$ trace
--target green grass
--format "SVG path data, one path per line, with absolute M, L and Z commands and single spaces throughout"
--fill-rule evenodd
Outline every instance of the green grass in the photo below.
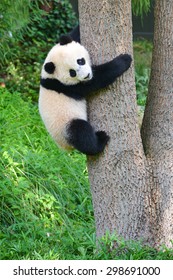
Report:
M 69 254 L 73 255 L 73 251 L 81 251 L 88 239 L 89 241 L 94 231 L 93 212 L 85 162 L 85 157 L 77 153 L 68 154 L 58 149 L 46 132 L 40 119 L 37 107 L 30 102 L 24 102 L 18 93 L 11 94 L 4 90 L 0 90 L 0 101 L 1 111 L 0 115 L 2 127 L 0 136 L 2 143 L 1 149 L 0 182 L 0 188 L 1 208 L 0 217 L 1 221 L 0 244 L 0 259 L 51 258 L 67 258 Z

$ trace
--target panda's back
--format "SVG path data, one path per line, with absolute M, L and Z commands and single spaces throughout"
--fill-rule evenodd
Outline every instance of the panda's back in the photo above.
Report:
M 48 90 L 40 86 L 39 104 L 39 108 L 40 114 L 46 127 L 48 131 L 59 146 L 66 149 L 68 148 L 68 144 L 66 140 L 66 129 L 70 121 L 74 119 L 80 119 L 87 120 L 86 104 L 86 100 L 76 100 L 65 95 L 61 93 L 60 94 L 54 91 Z

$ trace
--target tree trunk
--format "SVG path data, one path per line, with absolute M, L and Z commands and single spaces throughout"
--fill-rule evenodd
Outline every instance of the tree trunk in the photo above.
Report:
M 172 115 L 171 91 L 165 90 L 167 81 L 163 84 L 159 85 L 159 80 L 162 74 L 156 77 L 158 88 L 164 87 L 162 93 L 155 90 L 158 93 L 152 94 L 152 103 L 149 105 L 151 97 L 148 98 L 148 103 L 143 128 L 143 141 L 147 155 L 145 156 L 137 120 L 136 92 L 135 90 L 134 67 L 132 66 L 129 70 L 112 85 L 89 100 L 89 119 L 96 129 L 108 131 L 111 139 L 104 153 L 96 158 L 88 157 L 88 164 L 89 176 L 91 187 L 96 225 L 97 237 L 103 236 L 107 230 L 111 233 L 115 232 L 126 239 L 141 239 L 153 246 L 157 246 L 162 243 L 169 245 L 169 241 L 173 236 L 172 227 L 173 223 L 171 199 L 172 194 L 171 189 L 173 178 L 170 174 L 170 170 L 173 166 L 171 163 L 172 133 L 171 121 Z M 79 14 L 81 30 L 81 41 L 90 52 L 93 64 L 99 64 L 109 60 L 121 53 L 132 53 L 132 32 L 131 1 L 127 0 L 102 0 L 98 2 L 85 0 L 79 0 Z M 169 1 L 171 6 L 173 6 L 172 1 L 158 0 L 156 13 L 161 13 L 165 13 L 163 18 L 165 21 L 167 9 L 165 3 Z M 164 44 L 160 41 L 159 45 L 163 45 L 162 50 L 166 49 L 169 44 L 167 37 Z M 156 68 L 153 62 L 153 75 L 158 75 Z M 152 148 L 152 143 L 158 142 L 158 149 Z M 170 54 L 169 61 L 172 54 L 172 45 L 169 46 Z M 169 6 L 170 16 L 170 21 L 172 24 L 171 13 L 171 8 Z M 165 102 L 169 95 L 169 105 Z M 163 35 L 165 38 L 166 33 L 163 29 Z M 161 12 L 162 8 L 163 5 L 165 9 Z M 156 55 L 158 60 L 158 49 Z M 170 74 L 167 78 L 171 80 Z M 156 137 L 153 136 L 156 130 Z M 156 152 L 157 156 L 153 157 Z M 164 216 L 166 223 L 163 221 Z M 161 69 L 161 65 L 157 69 Z M 162 152 L 164 148 L 164 155 Z
M 149 187 L 151 192 L 150 201 L 151 205 L 150 214 L 150 223 L 151 232 L 158 244 L 165 244 L 169 245 L 171 238 L 173 241 L 173 74 L 172 76 L 173 66 L 173 4 L 173 0 L 155 0 L 155 17 L 154 40 L 154 47 L 150 82 L 147 102 L 142 129 L 142 135 L 143 143 L 148 164 L 151 174 Z
M 88 158 L 89 177 L 91 186 L 96 224 L 97 236 L 102 236 L 106 230 L 113 232 L 116 230 L 118 234 L 128 238 L 135 238 L 143 236 L 144 227 L 143 214 L 145 204 L 144 202 L 143 191 L 145 183 L 145 165 L 139 129 L 137 125 L 137 117 L 135 84 L 134 79 L 134 68 L 132 67 L 111 86 L 90 100 L 89 105 L 89 119 L 96 129 L 102 129 L 108 132 L 111 138 L 105 153 L 97 158 Z M 96 5 L 96 1 L 81 0 L 79 3 L 79 9 L 82 41 L 89 51 L 95 64 L 103 63 L 111 59 L 121 53 L 132 53 L 132 33 L 131 6 L 129 0 L 117 0 L 99 1 Z

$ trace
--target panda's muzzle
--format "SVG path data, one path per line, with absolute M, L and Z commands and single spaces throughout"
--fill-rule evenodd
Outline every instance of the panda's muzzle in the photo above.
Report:
M 88 73 L 88 74 L 84 79 L 84 80 L 89 79 L 90 79 L 90 73 Z

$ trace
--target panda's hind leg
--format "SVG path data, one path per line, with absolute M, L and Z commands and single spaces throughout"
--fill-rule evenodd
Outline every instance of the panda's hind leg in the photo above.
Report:
M 104 131 L 99 131 L 95 132 L 93 128 L 90 124 L 90 123 L 84 120 L 80 119 L 73 119 L 67 126 L 67 135 L 66 139 L 70 145 L 72 145 L 74 148 L 87 155 L 95 155 L 103 151 L 106 145 L 110 138 Z

